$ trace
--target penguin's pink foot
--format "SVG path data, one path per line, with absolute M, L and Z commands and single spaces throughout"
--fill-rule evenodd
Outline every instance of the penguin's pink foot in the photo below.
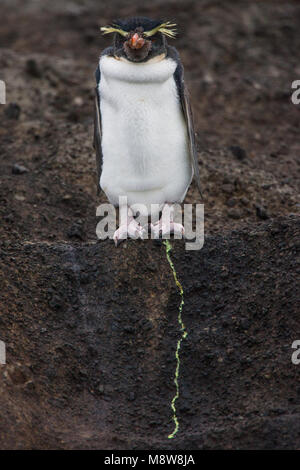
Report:
M 129 237 L 129 238 L 136 239 L 144 239 L 144 238 L 146 234 L 146 230 L 138 223 L 137 223 L 135 219 L 132 217 L 128 218 L 127 224 L 124 224 L 119 227 L 115 232 L 113 238 L 116 247 L 117 245 L 123 241 Z

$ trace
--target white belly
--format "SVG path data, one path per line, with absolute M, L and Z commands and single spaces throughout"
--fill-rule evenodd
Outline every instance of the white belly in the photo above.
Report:
M 101 78 L 99 88 L 102 125 L 102 142 L 103 164 L 100 184 L 112 204 L 117 205 L 119 196 L 127 196 L 128 204 L 142 203 L 148 205 L 169 202 L 182 202 L 192 178 L 192 170 L 189 156 L 187 131 L 173 76 L 177 64 L 171 59 L 165 59 L 159 62 L 150 64 L 131 64 L 106 56 L 100 59 Z

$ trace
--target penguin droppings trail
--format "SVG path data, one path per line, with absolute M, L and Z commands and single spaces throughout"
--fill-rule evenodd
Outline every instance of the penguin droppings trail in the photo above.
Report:
M 181 338 L 177 342 L 177 346 L 175 354 L 176 362 L 176 367 L 175 372 L 174 381 L 176 388 L 176 392 L 172 400 L 171 404 L 171 408 L 173 412 L 173 419 L 175 426 L 173 432 L 167 436 L 170 439 L 174 438 L 179 428 L 179 422 L 176 413 L 176 407 L 175 405 L 176 401 L 179 397 L 179 379 L 180 363 L 180 359 L 179 352 L 180 354 L 181 344 L 182 340 L 186 338 L 188 333 L 182 319 L 182 311 L 184 303 L 184 295 L 183 288 L 177 277 L 177 274 L 174 265 L 170 256 L 170 252 L 172 249 L 171 243 L 167 240 L 163 243 L 166 247 L 166 256 L 172 271 L 175 282 L 178 288 L 180 293 L 181 299 L 178 312 L 178 323 L 180 327 L 182 334 Z

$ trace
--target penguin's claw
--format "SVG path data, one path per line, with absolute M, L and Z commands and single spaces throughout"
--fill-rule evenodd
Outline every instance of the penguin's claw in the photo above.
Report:
M 136 239 L 141 238 L 139 239 L 144 239 L 144 235 L 146 235 L 146 230 L 139 224 L 138 224 L 133 218 L 128 225 L 121 225 L 115 232 L 113 238 L 116 247 L 123 241 L 129 237 L 129 238 Z

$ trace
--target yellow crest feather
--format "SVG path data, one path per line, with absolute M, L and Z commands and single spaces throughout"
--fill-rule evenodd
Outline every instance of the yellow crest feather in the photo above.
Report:
M 103 34 L 108 34 L 116 32 L 125 37 L 128 35 L 128 32 L 123 30 L 122 29 L 117 27 L 113 25 L 112 26 L 108 26 L 102 27 L 99 29 L 101 30 Z
M 166 36 L 171 38 L 175 38 L 176 34 L 176 29 L 172 28 L 176 26 L 176 23 L 166 22 L 161 24 L 149 31 L 145 31 L 144 34 L 147 38 L 148 37 L 152 36 L 158 32 L 160 32 Z
M 176 29 L 173 28 L 177 25 L 174 23 L 170 23 L 172 22 L 168 21 L 161 24 L 149 31 L 146 31 L 142 34 L 147 37 L 150 37 L 159 32 L 170 38 L 175 38 L 176 34 Z M 109 26 L 104 26 L 100 28 L 100 29 L 104 35 L 116 32 L 125 37 L 128 35 L 128 31 L 125 31 L 120 28 L 116 25 L 113 25 Z

